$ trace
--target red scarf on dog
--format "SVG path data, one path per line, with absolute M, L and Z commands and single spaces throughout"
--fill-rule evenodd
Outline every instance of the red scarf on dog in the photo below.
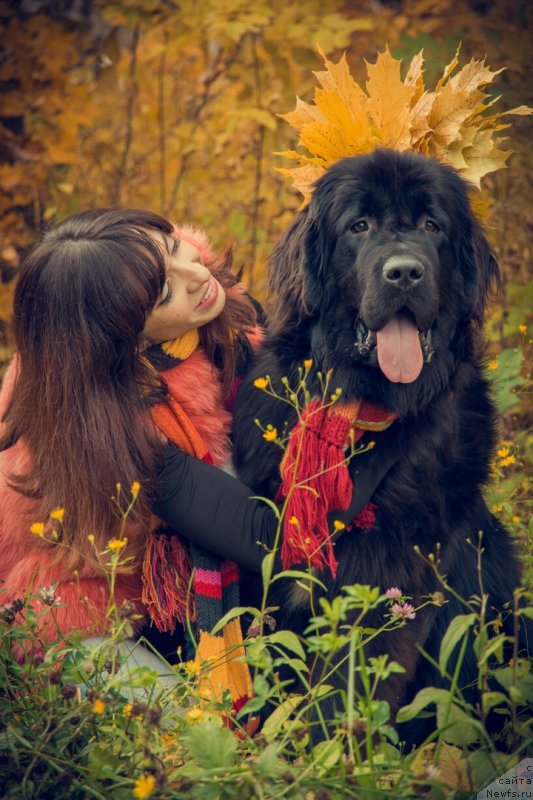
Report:
M 312 401 L 304 410 L 297 424 L 292 431 L 281 465 L 282 482 L 278 494 L 278 500 L 286 500 L 281 560 L 285 570 L 296 564 L 307 563 L 320 570 L 327 566 L 335 577 L 337 565 L 327 519 L 328 512 L 335 509 L 347 510 L 351 499 L 353 488 L 345 455 L 345 448 L 359 440 L 365 431 L 383 431 L 393 423 L 397 415 L 383 407 L 361 400 L 354 403 L 337 403 L 326 408 L 318 401 Z M 374 520 L 374 506 L 370 502 L 354 521 L 357 527 L 370 527 Z

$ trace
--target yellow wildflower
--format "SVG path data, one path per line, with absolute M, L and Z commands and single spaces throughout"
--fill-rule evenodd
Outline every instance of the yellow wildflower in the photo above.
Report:
M 256 388 L 264 390 L 268 385 L 268 381 L 266 377 L 261 377 L 256 379 L 253 383 L 253 384 Z
M 50 518 L 57 521 L 62 522 L 64 515 L 64 508 L 55 508 L 50 514 Z
M 120 539 L 114 538 L 107 542 L 108 549 L 114 552 L 122 549 L 126 546 L 127 540 L 125 539 Z
M 492 507 L 492 512 L 495 514 L 499 514 L 503 512 L 503 505 L 501 504 L 497 504 Z
M 33 523 L 30 527 L 30 532 L 38 536 L 42 537 L 44 534 L 45 526 L 43 522 L 35 522 L 37 523 Z
M 135 782 L 133 793 L 134 797 L 138 800 L 144 800 L 152 794 L 156 783 L 154 775 L 150 774 L 143 774 Z
M 346 528 L 346 524 L 340 520 L 334 520 L 333 524 L 334 530 L 338 532 L 339 531 L 343 530 Z
M 498 369 L 499 365 L 498 361 L 497 360 L 493 360 L 489 362 L 487 366 L 489 370 L 494 371 Z
M 271 442 L 276 440 L 278 435 L 277 429 L 273 426 L 269 425 L 263 434 L 263 437 L 266 441 Z
M 293 525 L 299 526 L 299 522 L 296 516 L 291 516 L 289 520 L 289 523 Z
M 516 459 L 514 455 L 510 455 L 502 459 L 500 463 L 502 467 L 507 467 L 511 465 L 512 464 L 516 463 Z
M 527 326 L 528 325 L 522 324 L 518 326 L 519 333 L 526 334 L 528 329 Z
M 184 663 L 183 666 L 185 670 L 189 676 L 194 677 L 199 674 L 201 668 L 198 662 L 194 660 L 191 660 Z
M 521 520 L 521 517 L 516 515 L 512 517 L 512 522 L 515 524 L 519 524 Z
M 312 367 L 313 363 L 313 359 L 305 359 L 303 363 L 306 370 L 310 370 Z
M 193 724 L 201 721 L 204 715 L 204 712 L 202 708 L 198 706 L 195 706 L 189 710 L 185 715 L 187 720 Z
M 131 494 L 135 499 L 138 495 L 141 487 L 139 482 L 138 481 L 134 481 L 131 486 Z
M 129 703 L 124 706 L 123 711 L 125 715 L 125 716 L 130 717 L 132 716 L 133 704 Z
M 367 447 L 369 450 L 374 448 L 376 443 L 375 442 L 374 440 L 373 440 L 368 443 Z
M 92 544 L 94 544 L 95 540 L 95 538 L 93 534 L 89 534 L 88 536 L 87 534 L 87 540 Z
M 95 714 L 100 715 L 104 713 L 106 709 L 106 705 L 104 701 L 102 699 L 98 698 L 94 701 L 92 708 L 92 712 Z
M 501 447 L 497 452 L 498 457 L 503 458 L 507 457 L 509 454 L 509 448 L 507 447 Z

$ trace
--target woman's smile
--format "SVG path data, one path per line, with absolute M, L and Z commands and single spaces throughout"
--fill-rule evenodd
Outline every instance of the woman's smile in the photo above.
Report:
M 215 279 L 212 276 L 209 280 L 207 289 L 202 299 L 196 308 L 206 308 L 213 304 L 217 300 L 218 296 L 218 287 L 219 285 Z

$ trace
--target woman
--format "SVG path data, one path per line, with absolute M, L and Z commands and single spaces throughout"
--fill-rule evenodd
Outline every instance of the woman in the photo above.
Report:
M 144 211 L 111 209 L 87 211 L 70 217 L 48 232 L 23 263 L 15 295 L 13 321 L 17 353 L 6 375 L 0 397 L 0 576 L 8 603 L 28 591 L 57 584 L 61 606 L 54 609 L 55 623 L 63 634 L 74 628 L 92 634 L 106 634 L 109 585 L 93 556 L 119 535 L 121 519 L 116 504 L 111 501 L 117 483 L 128 489 L 137 482 L 142 486 L 127 521 L 127 551 L 133 560 L 118 572 L 114 592 L 115 603 L 133 602 L 138 615 L 137 630 L 149 619 L 161 630 L 170 630 L 193 611 L 187 597 L 190 555 L 178 537 L 159 528 L 154 513 L 192 543 L 197 577 L 195 588 L 198 604 L 214 600 L 198 577 L 210 578 L 209 552 L 257 572 L 267 549 L 274 544 L 277 520 L 269 506 L 250 498 L 251 490 L 217 468 L 229 461 L 230 411 L 228 407 L 241 374 L 261 338 L 256 309 L 231 271 L 229 255 L 216 259 L 205 237 L 190 228 L 179 230 L 160 216 Z M 222 562 L 221 592 L 237 582 L 237 572 Z M 349 522 L 367 499 L 361 496 L 344 515 Z M 43 520 L 45 536 L 29 534 L 30 525 Z M 42 628 L 43 639 L 57 635 L 55 625 Z M 65 514 L 59 527 L 53 513 L 60 506 Z M 56 542 L 48 534 L 54 526 L 59 530 Z

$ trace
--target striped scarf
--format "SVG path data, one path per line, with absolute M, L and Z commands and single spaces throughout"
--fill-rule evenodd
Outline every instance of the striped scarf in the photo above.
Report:
M 334 509 L 347 510 L 354 490 L 345 456 L 346 448 L 360 439 L 366 431 L 383 431 L 393 423 L 397 415 L 383 407 L 360 400 L 353 403 L 337 403 L 326 408 L 318 401 L 309 402 L 291 433 L 281 464 L 282 482 L 278 491 L 277 501 L 286 500 L 281 556 L 282 564 L 285 570 L 296 564 L 306 563 L 319 570 L 328 567 L 332 575 L 336 574 L 337 562 L 328 525 L 327 514 Z M 368 528 L 373 526 L 375 506 L 369 503 L 351 523 L 357 527 Z
M 239 605 L 239 569 L 232 561 L 223 560 L 193 543 L 187 543 L 174 533 L 167 535 L 157 531 L 149 537 L 143 561 L 143 600 L 152 621 L 160 632 L 175 630 L 176 623 L 196 622 L 199 634 L 199 640 L 195 658 L 200 674 L 200 694 L 203 699 L 221 701 L 226 690 L 230 693 L 234 712 L 244 705 L 252 693 L 251 675 L 243 660 L 244 652 L 239 618 L 230 620 L 217 635 L 210 634 L 213 628 L 229 610 Z M 172 396 L 171 379 L 179 376 L 179 371 L 187 368 L 186 361 L 199 346 L 198 331 L 192 331 L 175 340 L 151 347 L 146 353 L 148 360 L 156 366 L 169 391 L 167 399 L 152 407 L 151 414 L 156 425 L 166 438 L 186 453 L 208 463 L 215 463 L 202 437 L 184 409 L 184 405 Z M 240 346 L 251 355 L 251 347 L 243 334 L 239 334 Z M 242 357 L 237 366 L 237 374 L 245 367 Z

